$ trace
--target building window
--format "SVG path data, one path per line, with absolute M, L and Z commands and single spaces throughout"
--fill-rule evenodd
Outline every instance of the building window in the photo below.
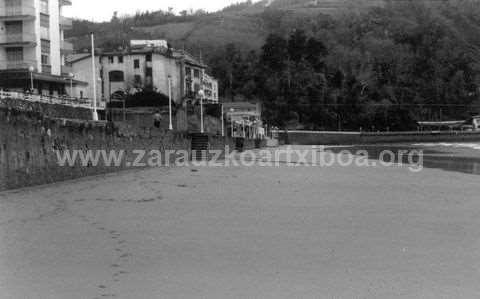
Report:
M 40 16 L 40 23 L 41 27 L 46 28 L 50 28 L 50 19 L 49 15 L 48 15 L 41 13 Z
M 200 71 L 197 69 L 195 69 L 194 72 L 194 78 L 200 78 Z
M 40 12 L 43 14 L 47 14 L 48 16 L 49 12 L 49 1 L 47 0 L 41 0 L 40 3 Z
M 147 67 L 149 68 L 146 68 L 146 76 L 150 76 L 149 77 L 153 76 L 153 69 L 151 67 Z
M 134 62 L 134 69 L 139 69 L 140 67 L 140 60 L 139 59 L 135 59 Z
M 134 82 L 135 86 L 141 86 L 142 82 L 142 77 L 139 75 L 135 75 L 134 78 Z
M 51 41 L 42 39 L 41 42 L 41 52 L 44 53 L 50 53 L 50 42 Z
M 152 54 L 147 54 L 146 56 L 146 60 L 147 62 L 151 62 L 152 60 Z
M 42 65 L 50 65 L 50 52 L 51 50 L 50 41 L 41 39 L 41 61 Z
M 13 21 L 9 22 L 5 22 L 5 26 L 6 34 L 11 36 L 14 35 L 19 35 L 23 34 L 23 22 L 21 21 Z
M 7 61 L 12 62 L 16 62 L 23 61 L 23 48 L 19 47 L 21 48 L 8 48 L 6 49 L 7 55 Z
M 51 48 L 50 41 L 42 39 L 41 42 L 41 64 L 45 66 L 48 65 L 50 65 L 50 54 Z
M 15 9 L 19 10 L 21 7 L 21 1 L 17 0 L 5 0 L 5 4 L 7 11 L 14 11 Z
M 121 71 L 112 71 L 110 72 L 109 73 L 109 81 L 112 82 L 124 82 L 124 73 Z
M 110 64 L 113 64 L 114 62 L 114 56 L 108 56 L 108 60 Z
M 41 61 L 42 65 L 50 65 L 50 61 L 49 57 L 51 57 L 47 54 L 42 54 L 41 57 Z
M 191 76 L 191 68 L 187 67 L 185 69 L 186 76 Z
M 123 64 L 124 60 L 124 57 L 122 56 L 118 56 L 118 62 L 119 64 Z

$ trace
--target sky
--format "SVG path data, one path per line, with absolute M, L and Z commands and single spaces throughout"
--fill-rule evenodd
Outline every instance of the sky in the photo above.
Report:
M 96 21 L 105 21 L 110 20 L 115 10 L 118 11 L 119 15 L 129 14 L 133 14 L 138 11 L 155 10 L 168 10 L 169 7 L 173 7 L 174 11 L 177 12 L 187 9 L 203 9 L 209 11 L 215 11 L 234 3 L 241 2 L 243 0 L 73 0 L 73 6 L 64 8 L 64 15 L 77 18 Z

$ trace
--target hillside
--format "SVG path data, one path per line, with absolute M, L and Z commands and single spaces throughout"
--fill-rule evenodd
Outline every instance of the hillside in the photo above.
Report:
M 167 12 L 146 12 L 100 24 L 77 20 L 70 35 L 77 49 L 89 48 L 88 32 L 96 32 L 97 46 L 109 49 L 127 45 L 130 39 L 166 39 L 176 48 L 185 48 L 195 55 L 201 55 L 210 67 L 209 72 L 219 80 L 219 93 L 221 97 L 234 100 L 259 99 L 264 105 L 264 116 L 269 122 L 282 127 L 334 130 L 340 128 L 355 130 L 362 128 L 373 128 L 387 130 L 416 130 L 416 120 L 437 120 L 464 119 L 478 112 L 480 99 L 480 7 L 477 0 L 381 0 L 277 0 L 273 1 L 266 0 L 257 3 L 246 2 L 230 6 L 216 13 L 194 12 L 183 12 L 177 15 Z
M 97 33 L 97 41 L 99 46 L 109 48 L 124 45 L 132 38 L 168 39 L 175 47 L 186 47 L 196 52 L 202 49 L 206 51 L 210 49 L 232 43 L 239 45 L 243 50 L 259 49 L 264 42 L 267 35 L 272 32 L 287 34 L 286 28 L 294 27 L 312 18 L 327 18 L 332 15 L 355 11 L 359 12 L 363 9 L 384 4 L 384 0 L 264 0 L 253 3 L 249 1 L 227 7 L 221 11 L 210 14 L 197 14 L 189 16 L 169 16 L 163 13 L 155 12 L 144 15 L 103 23 L 92 23 L 80 20 L 74 21 L 74 30 L 68 33 L 67 37 L 75 44 L 76 49 L 80 50 L 89 47 L 88 34 L 91 30 Z

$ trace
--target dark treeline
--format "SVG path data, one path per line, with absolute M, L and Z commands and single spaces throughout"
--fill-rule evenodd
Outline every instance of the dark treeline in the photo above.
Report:
M 416 129 L 416 120 L 442 120 L 465 119 L 478 112 L 480 56 L 477 37 L 474 28 L 480 29 L 480 10 L 446 2 L 433 8 L 421 2 L 409 2 L 397 1 L 383 8 L 376 8 L 367 13 L 334 18 L 313 18 L 296 21 L 297 30 L 277 24 L 277 32 L 270 35 L 260 52 L 246 52 L 232 44 L 218 51 L 210 60 L 214 75 L 221 79 L 221 93 L 228 99 L 256 99 L 263 102 L 266 118 L 269 122 L 282 127 L 314 129 L 383 130 L 405 130 Z M 274 14 L 283 12 L 269 11 L 272 23 L 283 20 Z
M 282 0 L 267 8 L 249 1 L 238 3 L 216 13 L 186 11 L 175 14 L 171 11 L 146 12 L 127 17 L 113 17 L 111 22 L 99 23 L 76 21 L 69 36 L 73 38 L 77 49 L 89 48 L 88 32 L 96 31 L 97 45 L 105 49 L 126 47 L 131 39 L 155 39 L 168 38 L 151 30 L 141 30 L 151 26 L 192 22 L 199 28 L 211 28 L 202 32 L 215 38 L 203 43 L 201 39 L 189 40 L 188 35 L 172 41 L 176 34 L 170 34 L 170 40 L 175 47 L 183 47 L 195 54 L 202 53 L 213 74 L 220 82 L 220 95 L 229 100 L 258 100 L 264 103 L 266 120 L 275 125 L 309 129 L 390 130 L 416 129 L 416 120 L 443 120 L 466 119 L 472 114 L 479 112 L 480 60 L 480 7 L 477 0 L 422 0 L 408 1 L 386 0 L 386 5 L 367 10 L 353 10 L 332 16 L 313 9 L 307 0 Z M 235 26 L 244 22 L 256 25 L 239 34 Z M 250 41 L 249 37 L 266 38 L 262 49 Z M 227 31 L 215 31 L 216 26 L 230 28 L 229 41 L 225 43 Z M 299 9 L 282 9 L 282 5 L 293 4 Z M 230 37 L 235 37 L 233 44 Z

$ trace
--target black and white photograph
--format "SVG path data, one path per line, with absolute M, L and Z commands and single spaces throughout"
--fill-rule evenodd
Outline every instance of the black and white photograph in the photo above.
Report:
M 480 0 L 0 0 L 0 299 L 417 299 L 480 299 Z

